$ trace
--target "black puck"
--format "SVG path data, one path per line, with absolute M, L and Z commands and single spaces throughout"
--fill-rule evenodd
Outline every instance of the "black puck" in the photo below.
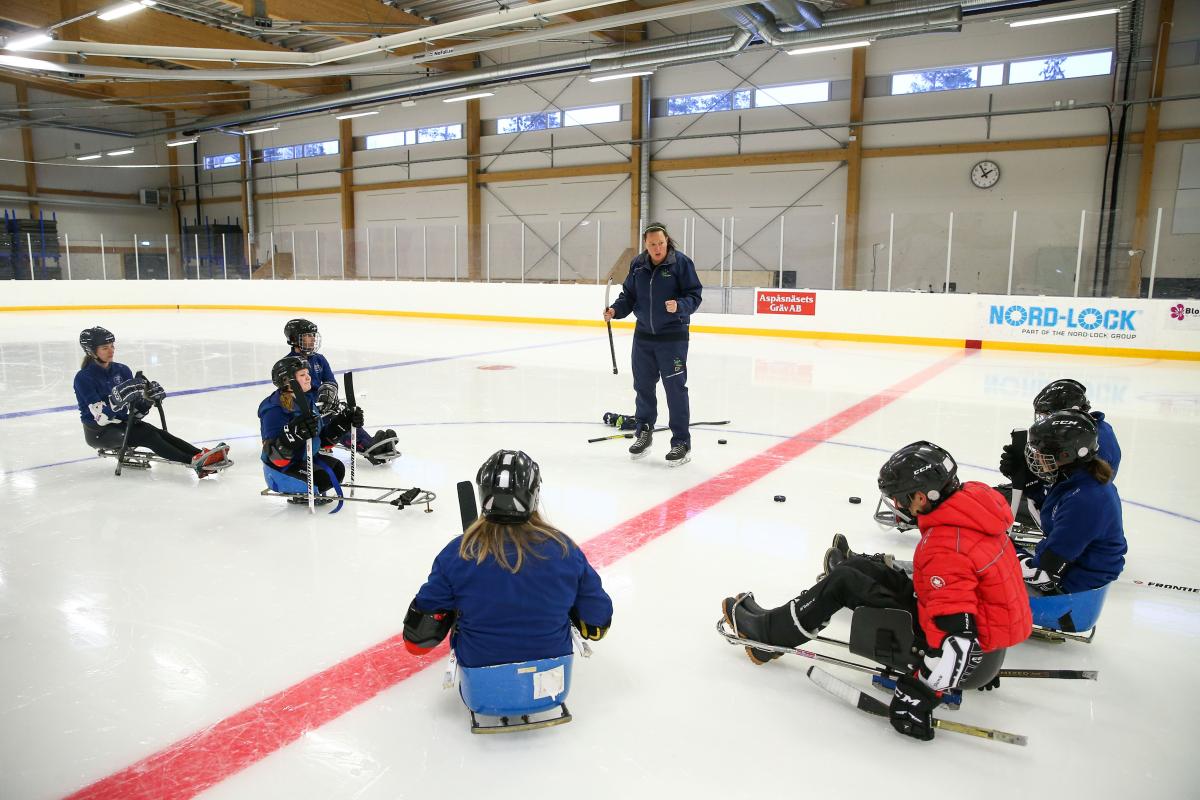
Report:
M 775 495 L 774 497 L 774 501 L 780 503 L 785 502 L 786 498 L 784 495 Z
M 727 444 L 727 440 L 725 439 L 718 439 L 718 443 L 719 445 L 723 445 Z
M 848 501 L 852 504 L 861 504 L 861 498 L 856 496 L 850 496 Z

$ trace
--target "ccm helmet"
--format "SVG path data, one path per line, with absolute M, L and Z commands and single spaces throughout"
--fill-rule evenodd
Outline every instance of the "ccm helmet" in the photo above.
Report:
M 84 352 L 91 358 L 96 358 L 96 349 L 104 345 L 115 343 L 115 337 L 112 332 L 102 327 L 98 326 L 82 330 L 79 336 L 79 343 Z
M 1054 412 L 1039 419 L 1029 428 L 1025 452 L 1026 461 L 1031 471 L 1044 483 L 1053 484 L 1057 479 L 1061 469 L 1073 464 L 1081 464 L 1095 459 L 1098 451 L 1098 434 L 1097 425 L 1090 415 L 1082 411 L 1068 410 Z
M 923 492 L 934 508 L 961 487 L 961 483 L 957 477 L 957 465 L 952 456 L 944 449 L 927 441 L 918 441 L 905 446 L 894 453 L 880 469 L 878 480 L 878 486 L 883 496 L 895 505 L 896 512 L 907 522 L 913 521 L 908 517 L 908 509 L 916 492 Z
M 317 325 L 308 319 L 296 318 L 288 321 L 285 325 L 284 332 L 287 343 L 293 347 L 298 347 L 307 356 L 319 351 L 321 340 Z M 306 342 L 306 337 L 311 335 L 311 339 Z
M 537 507 L 541 481 L 539 465 L 523 451 L 498 450 L 489 457 L 479 469 L 476 479 L 479 488 L 483 515 L 489 520 L 500 523 L 522 523 L 528 521 Z
M 1059 379 L 1050 383 L 1041 390 L 1034 399 L 1033 404 L 1035 415 L 1039 417 L 1063 410 L 1077 410 L 1085 413 L 1090 411 L 1091 406 L 1086 396 L 1086 388 L 1079 382 L 1072 379 Z
M 272 382 L 278 389 L 289 389 L 291 381 L 298 371 L 308 369 L 307 363 L 304 359 L 294 356 L 286 356 L 275 363 L 271 371 Z

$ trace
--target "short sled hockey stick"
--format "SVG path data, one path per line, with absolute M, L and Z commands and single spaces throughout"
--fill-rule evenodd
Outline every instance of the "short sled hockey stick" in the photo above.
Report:
M 315 514 L 314 474 L 313 439 L 305 439 L 307 474 L 307 500 L 310 514 Z M 298 407 L 302 401 L 306 404 L 303 416 L 308 417 L 313 415 L 311 407 L 307 405 L 309 401 L 294 374 L 289 378 L 289 385 L 292 390 L 294 401 Z
M 350 450 L 350 496 L 354 497 L 354 486 L 356 479 L 357 429 L 351 423 L 350 438 L 351 445 Z M 346 392 L 346 400 L 348 408 L 352 416 L 356 405 L 354 392 L 353 371 L 347 371 L 344 377 Z
M 610 352 L 612 363 L 613 374 L 617 376 L 618 370 L 615 355 L 615 348 L 611 324 L 611 320 L 606 320 L 607 331 L 610 348 Z M 610 277 L 606 286 L 605 299 L 605 305 L 606 311 L 610 306 L 609 300 L 612 283 Z
M 133 422 L 135 421 L 135 416 L 132 404 L 127 405 L 127 421 L 121 446 L 118 454 L 115 475 L 120 477 Z M 134 377 L 144 377 L 140 369 Z
M 589 439 L 587 443 L 593 443 L 610 440 L 621 439 L 632 439 L 637 434 L 634 432 L 626 432 L 618 434 Z M 730 420 L 722 421 L 698 422 L 690 423 L 689 427 L 706 426 L 716 426 L 729 424 Z M 653 432 L 661 432 L 669 430 L 669 426 L 654 428 Z
M 888 705 L 848 684 L 816 666 L 811 666 L 807 671 L 808 677 L 821 688 L 852 706 L 873 715 L 890 719 L 890 710 Z M 1018 746 L 1028 746 L 1027 736 L 936 718 L 932 720 L 935 729 L 983 738 Z
M 459 481 L 457 485 L 457 490 L 462 528 L 464 532 L 474 523 L 478 516 L 474 488 L 472 481 Z

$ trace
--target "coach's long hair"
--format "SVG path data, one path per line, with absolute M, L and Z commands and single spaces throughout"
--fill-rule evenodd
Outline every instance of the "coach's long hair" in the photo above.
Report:
M 646 251 L 645 244 L 646 237 L 651 233 L 656 231 L 661 232 L 667 237 L 668 253 L 672 251 L 678 251 L 678 246 L 676 241 L 672 238 L 664 224 L 656 222 L 651 222 L 643 232 L 643 251 Z
M 533 550 L 536 546 L 548 541 L 553 541 L 561 547 L 563 557 L 567 556 L 574 543 L 567 535 L 545 522 L 536 509 L 525 523 L 501 523 L 490 520 L 481 515 L 463 534 L 458 555 L 465 560 L 471 560 L 480 565 L 490 556 L 505 570 L 515 574 L 521 569 L 527 556 L 542 559 L 546 557 Z M 515 554 L 515 560 L 510 557 L 510 550 Z

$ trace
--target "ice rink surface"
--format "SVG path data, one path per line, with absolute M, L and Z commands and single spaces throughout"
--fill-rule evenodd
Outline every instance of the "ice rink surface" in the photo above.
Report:
M 1200 587 L 1200 503 L 1195 492 L 1200 423 L 1200 372 L 1195 364 L 693 334 L 688 369 L 693 420 L 732 420 L 728 426 L 694 431 L 692 463 L 675 470 L 665 465 L 669 434 L 660 434 L 649 459 L 631 463 L 624 440 L 594 443 L 603 411 L 633 412 L 628 330 L 617 333 L 620 376 L 612 376 L 604 329 L 316 315 L 328 359 L 339 373 L 352 368 L 368 428 L 395 427 L 404 457 L 384 467 L 359 466 L 366 482 L 433 489 L 434 513 L 350 504 L 334 517 L 263 498 L 256 405 L 269 393 L 268 368 L 285 353 L 282 313 L 95 312 L 0 314 L 0 799 L 19 800 L 81 796 L 112 798 L 233 798 L 570 797 L 972 797 L 1196 797 L 1200 779 L 1194 743 L 1196 665 L 1200 659 L 1200 595 L 1165 586 Z M 791 656 L 757 668 L 713 631 L 723 596 L 752 589 L 764 606 L 780 605 L 811 584 L 833 532 L 844 532 L 855 549 L 910 555 L 917 537 L 879 528 L 872 520 L 877 469 L 892 449 L 924 437 L 951 450 L 965 479 L 1000 482 L 994 467 L 1011 428 L 1029 424 L 1032 397 L 1048 380 L 1066 376 L 1083 381 L 1095 408 L 1107 412 L 1125 453 L 1118 481 L 1130 551 L 1092 644 L 1027 642 L 1009 652 L 1005 667 L 1099 669 L 1099 682 L 1006 679 L 998 692 L 970 694 L 949 718 L 1028 735 L 1027 749 L 941 732 L 932 744 L 901 738 L 885 721 L 848 708 L 804 678 L 810 661 Z M 472 736 L 458 693 L 440 688 L 446 659 L 408 659 L 396 643 L 405 609 L 442 545 L 461 530 L 453 487 L 498 447 L 526 449 L 543 467 L 543 510 L 597 560 L 616 609 L 613 627 L 590 660 L 576 659 L 569 726 L 506 736 Z M 229 442 L 235 467 L 200 483 L 190 471 L 164 464 L 118 477 L 84 443 L 72 392 L 80 328 L 100 324 L 117 333 L 117 359 L 165 385 L 169 430 L 196 443 Z M 829 667 L 833 674 L 869 691 L 869 676 Z M 845 634 L 849 614 L 843 611 L 828 632 Z

